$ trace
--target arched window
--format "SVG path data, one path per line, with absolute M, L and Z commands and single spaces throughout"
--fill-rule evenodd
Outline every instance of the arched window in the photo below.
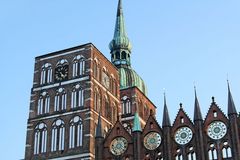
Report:
M 175 160 L 183 160 L 183 156 L 180 154 L 175 156 Z
M 95 57 L 94 61 L 93 65 L 94 63 L 93 72 L 95 79 L 100 80 L 100 71 L 99 62 Z
M 158 152 L 156 160 L 163 160 L 163 157 L 162 152 Z
M 54 110 L 55 111 L 57 111 L 66 110 L 67 102 L 67 95 L 64 89 L 63 88 L 59 88 L 56 93 L 55 97 Z
M 42 92 L 40 96 L 38 101 L 38 105 L 37 114 L 39 115 L 49 113 L 50 101 L 50 97 L 47 92 L 43 91 L 45 92 Z
M 78 147 L 83 145 L 83 129 L 82 120 L 79 116 L 75 116 L 72 120 L 71 118 L 70 124 L 69 135 L 69 146 L 70 150 L 72 148 Z
M 117 86 L 116 81 L 117 80 L 113 79 L 112 84 L 112 91 L 113 95 L 117 96 Z
M 122 53 L 122 59 L 126 59 L 126 52 L 124 50 Z
M 188 153 L 188 160 L 196 160 L 196 154 L 193 150 L 192 152 Z
M 122 113 L 123 115 L 127 114 L 131 114 L 132 112 L 131 103 L 130 99 L 126 96 L 125 95 L 122 99 Z
M 75 77 L 80 76 L 85 74 L 85 61 L 86 61 L 84 57 L 80 55 L 79 55 L 75 57 L 73 61 L 73 77 Z
M 34 155 L 42 153 L 46 153 L 47 149 L 47 128 L 46 124 L 42 123 L 38 124 L 35 128 L 34 133 Z
M 83 107 L 84 105 L 84 91 L 78 83 L 73 89 L 72 93 L 71 102 L 71 108 Z
M 231 148 L 228 144 L 228 142 L 224 142 L 223 145 L 224 145 L 222 149 L 222 152 L 223 158 L 231 158 L 232 157 L 232 153 Z
M 112 113 L 109 100 L 106 96 L 105 101 L 105 114 L 104 114 L 107 119 L 110 120 L 111 120 Z
M 208 151 L 209 159 L 209 160 L 213 160 L 217 159 L 217 153 L 216 149 L 213 149 Z
M 57 151 L 63 151 L 64 149 L 64 143 L 65 131 L 64 122 L 61 120 L 59 119 L 55 121 L 52 126 L 52 130 L 51 143 L 51 150 L 52 152 Z
M 116 58 L 117 60 L 120 59 L 120 53 L 118 52 L 116 52 Z
M 98 89 L 95 89 L 94 96 L 94 107 L 95 111 L 99 112 L 100 110 L 101 101 L 101 97 Z
M 43 85 L 41 84 L 51 83 L 52 81 L 52 65 L 49 63 L 47 63 L 43 65 L 41 69 L 41 75 L 40 84 Z
M 176 151 L 175 160 L 183 160 L 183 155 L 182 157 L 181 149 L 177 149 Z

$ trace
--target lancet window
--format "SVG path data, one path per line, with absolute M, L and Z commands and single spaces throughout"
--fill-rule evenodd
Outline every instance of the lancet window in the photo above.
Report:
M 94 107 L 95 111 L 99 112 L 100 111 L 101 101 L 101 94 L 100 94 L 98 89 L 95 89 L 94 96 Z
M 223 143 L 224 145 L 222 149 L 222 155 L 223 157 L 221 158 L 231 158 L 232 157 L 232 153 L 231 148 L 228 144 L 228 142 L 225 142 Z
M 37 114 L 39 115 L 49 113 L 50 103 L 50 97 L 48 93 L 44 91 L 45 92 L 42 92 L 40 96 L 38 101 Z
M 55 121 L 52 126 L 51 144 L 51 150 L 52 152 L 57 151 L 63 151 L 64 149 L 64 145 L 65 129 L 64 122 L 61 120 L 59 119 Z
M 71 118 L 70 124 L 69 135 L 69 146 L 70 150 L 72 148 L 78 147 L 83 145 L 83 127 L 82 120 L 79 116 L 75 116 L 72 120 Z
M 130 99 L 126 96 L 125 95 L 122 99 L 122 113 L 123 115 L 127 114 L 131 114 L 132 112 L 131 103 Z
M 47 128 L 46 124 L 42 123 L 38 124 L 35 128 L 34 133 L 34 153 L 35 155 L 39 154 L 46 153 L 47 149 Z
M 59 111 L 66 110 L 67 102 L 67 95 L 64 89 L 63 88 L 59 88 L 56 93 L 55 97 L 54 110 L 55 111 Z
M 79 55 L 75 57 L 73 61 L 73 77 L 75 77 L 80 76 L 85 74 L 85 64 L 86 60 L 83 56 Z
M 84 91 L 80 85 L 78 84 L 75 86 L 74 87 L 72 91 L 71 104 L 71 108 L 83 107 L 84 105 Z
M 51 83 L 52 81 L 52 73 L 53 75 L 52 70 L 52 65 L 49 63 L 47 63 L 43 65 L 41 69 L 41 77 L 40 82 L 41 86 L 43 84 Z

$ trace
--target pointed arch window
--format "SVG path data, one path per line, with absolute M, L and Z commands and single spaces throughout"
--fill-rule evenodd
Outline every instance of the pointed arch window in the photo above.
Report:
M 48 93 L 44 91 L 45 92 L 42 92 L 40 96 L 38 101 L 37 114 L 39 115 L 49 113 L 50 103 L 50 97 Z
M 130 99 L 126 96 L 125 95 L 122 99 L 122 113 L 123 115 L 127 114 L 131 114 L 132 112 L 131 103 Z
M 80 85 L 78 84 L 75 86 L 74 87 L 72 92 L 71 103 L 71 108 L 83 107 L 84 105 L 84 91 Z
M 105 115 L 108 120 L 111 120 L 112 114 L 112 113 L 109 100 L 106 96 L 105 101 Z
M 75 57 L 73 61 L 73 77 L 75 77 L 80 76 L 85 74 L 85 64 L 86 60 L 83 56 L 79 55 Z
M 99 113 L 100 109 L 101 101 L 101 97 L 99 91 L 96 89 L 94 93 L 94 107 L 95 111 L 98 111 Z
M 61 111 L 66 110 L 67 102 L 67 95 L 64 89 L 65 88 L 59 88 L 56 93 L 55 98 L 54 107 L 54 111 Z
M 46 124 L 42 123 L 38 124 L 35 128 L 34 133 L 34 155 L 45 153 L 46 153 L 47 149 L 47 128 Z
M 208 155 L 209 160 L 213 160 L 217 159 L 217 151 L 215 147 L 215 145 L 216 144 L 213 143 L 209 144 Z
M 100 72 L 99 63 L 97 59 L 95 59 L 94 62 L 94 66 L 93 70 L 95 79 L 100 80 Z
M 181 149 L 177 149 L 176 151 L 175 160 L 183 160 L 183 156 L 181 152 Z
M 82 120 L 79 116 L 75 116 L 72 120 L 71 118 L 70 124 L 69 135 L 69 148 L 71 149 L 77 147 L 79 147 L 83 145 L 83 127 Z
M 40 82 L 41 86 L 43 84 L 51 83 L 52 81 L 52 73 L 53 75 L 52 70 L 52 65 L 49 63 L 44 64 L 41 68 L 41 75 Z
M 57 151 L 63 151 L 64 149 L 64 145 L 65 129 L 64 122 L 61 120 L 59 119 L 55 121 L 52 126 L 51 144 L 51 150 L 52 152 Z
M 196 160 L 196 153 L 195 152 L 191 150 L 190 154 L 189 152 L 188 155 L 188 160 Z M 192 148 L 194 147 L 190 147 L 190 149 Z
M 180 154 L 175 156 L 175 160 L 183 160 L 183 156 Z
M 222 149 L 222 152 L 223 158 L 231 158 L 232 156 L 232 152 L 231 148 L 228 144 L 228 142 L 224 142 L 223 145 L 224 145 Z

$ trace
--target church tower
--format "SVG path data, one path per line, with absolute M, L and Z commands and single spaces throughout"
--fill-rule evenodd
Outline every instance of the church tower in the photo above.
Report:
M 83 45 L 59 51 L 40 56 L 35 59 L 34 79 L 32 88 L 28 123 L 27 128 L 27 134 L 25 160 L 42 159 L 67 159 L 75 160 L 89 159 L 87 160 L 95 159 L 95 140 L 100 143 L 109 130 L 117 120 L 117 113 L 120 105 L 119 100 L 119 76 L 116 67 L 109 61 L 102 54 L 92 43 Z M 97 138 L 94 137 L 97 132 Z M 102 153 L 99 148 L 99 153 Z
M 147 88 L 143 80 L 134 70 L 131 65 L 131 55 L 132 45 L 128 37 L 125 26 L 124 17 L 123 13 L 122 0 L 119 0 L 118 4 L 116 20 L 114 35 L 112 40 L 109 45 L 111 56 L 111 60 L 113 64 L 117 67 L 120 77 L 120 89 L 121 111 L 120 109 L 121 114 L 122 122 L 125 128 L 127 128 L 130 133 L 133 126 L 133 121 L 135 113 L 138 112 L 140 119 L 142 125 L 146 123 L 146 121 L 152 111 L 155 115 L 155 111 L 156 107 L 147 97 Z

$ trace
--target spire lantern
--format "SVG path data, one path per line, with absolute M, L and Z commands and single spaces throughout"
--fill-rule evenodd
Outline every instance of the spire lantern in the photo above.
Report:
M 132 46 L 130 41 L 127 35 L 125 27 L 123 12 L 122 5 L 122 0 L 119 0 L 118 5 L 116 22 L 115 27 L 114 36 L 112 40 L 109 45 L 109 49 L 111 50 L 111 61 L 117 66 L 130 66 L 130 57 Z

